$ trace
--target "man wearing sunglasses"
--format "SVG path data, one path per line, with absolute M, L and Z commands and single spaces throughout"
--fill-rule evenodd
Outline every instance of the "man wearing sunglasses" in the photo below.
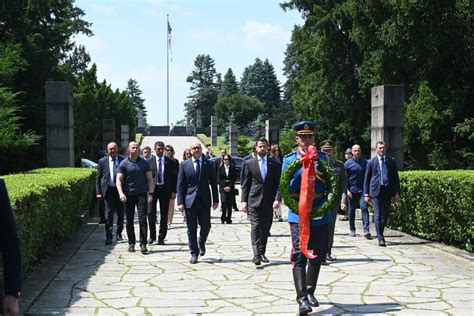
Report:
M 200 143 L 193 143 L 190 147 L 192 155 L 191 159 L 188 159 L 181 162 L 179 169 L 177 187 L 177 193 L 178 207 L 181 212 L 185 213 L 188 232 L 188 241 L 191 254 L 190 264 L 196 264 L 198 261 L 198 255 L 204 256 L 206 251 L 205 245 L 211 226 L 210 214 L 211 200 L 211 190 L 212 192 L 212 206 L 215 210 L 218 205 L 218 195 L 216 175 L 212 166 L 208 159 L 202 155 L 202 148 Z M 198 223 L 201 227 L 198 241 L 197 234 L 197 229 Z

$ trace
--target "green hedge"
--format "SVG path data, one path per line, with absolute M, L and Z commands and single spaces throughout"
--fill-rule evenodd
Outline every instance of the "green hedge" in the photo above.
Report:
M 402 198 L 400 204 L 393 204 L 389 222 L 390 227 L 397 229 L 422 238 L 440 242 L 473 252 L 473 239 L 474 229 L 473 225 L 474 209 L 473 199 L 474 195 L 474 170 L 454 170 L 452 171 L 416 171 L 400 172 Z
M 9 175 L 4 177 L 19 229 L 22 246 L 23 267 L 27 270 L 39 262 L 44 256 L 53 252 L 62 241 L 70 237 L 80 223 L 78 216 L 91 207 L 94 195 L 95 175 L 95 169 L 79 168 L 51 168 L 49 169 L 37 169 L 26 173 Z

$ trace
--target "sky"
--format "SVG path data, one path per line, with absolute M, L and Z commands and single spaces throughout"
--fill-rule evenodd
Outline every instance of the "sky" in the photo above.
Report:
M 84 45 L 98 68 L 98 79 L 107 81 L 115 89 L 125 90 L 129 78 L 135 79 L 141 89 L 148 115 L 147 121 L 151 125 L 167 125 L 167 14 L 172 30 L 172 41 L 169 68 L 169 122 L 172 123 L 185 118 L 184 105 L 190 92 L 190 84 L 185 81 L 194 68 L 194 61 L 199 54 L 208 54 L 214 59 L 216 70 L 223 75 L 231 68 L 239 82 L 244 69 L 255 62 L 255 58 L 268 59 L 274 67 L 280 84 L 286 81 L 282 70 L 285 51 L 295 24 L 303 24 L 299 11 L 283 11 L 279 5 L 283 0 L 147 0 L 76 0 L 75 5 L 85 11 L 84 20 L 92 23 L 91 30 L 95 34 L 91 37 L 80 35 L 76 38 L 76 43 Z

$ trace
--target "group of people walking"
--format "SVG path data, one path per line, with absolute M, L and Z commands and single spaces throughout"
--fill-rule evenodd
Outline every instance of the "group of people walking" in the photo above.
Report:
M 181 163 L 164 153 L 173 147 L 160 142 L 155 143 L 155 157 L 148 149 L 149 159 L 139 156 L 138 144 L 132 141 L 128 147 L 129 156 L 125 158 L 117 156 L 117 145 L 111 142 L 107 147 L 108 156 L 100 160 L 97 178 L 97 197 L 105 199 L 106 229 L 106 244 L 112 244 L 113 212 L 118 214 L 116 237 L 122 241 L 123 217 L 124 204 L 127 221 L 127 233 L 130 253 L 135 251 L 134 215 L 137 208 L 140 231 L 140 248 L 142 253 L 147 254 L 147 244 L 164 245 L 169 225 L 169 215 L 174 209 L 175 200 L 185 219 L 192 265 L 198 263 L 198 258 L 206 254 L 206 243 L 211 227 L 211 210 L 218 207 L 220 193 L 221 207 L 221 223 L 232 224 L 232 210 L 236 210 L 236 182 L 239 177 L 241 184 L 241 210 L 247 213 L 251 228 L 250 235 L 253 255 L 252 262 L 257 266 L 270 261 L 266 254 L 267 243 L 274 216 L 282 221 L 281 210 L 282 195 L 279 188 L 281 175 L 296 159 L 309 159 L 315 140 L 315 123 L 303 120 L 294 126 L 297 146 L 294 151 L 283 157 L 279 145 L 269 145 L 268 140 L 261 138 L 256 141 L 252 154 L 245 158 L 239 175 L 230 155 L 223 149 L 220 157 L 212 161 L 207 158 L 200 143 L 194 143 L 184 152 Z M 400 196 L 400 187 L 396 165 L 394 159 L 385 156 L 386 144 L 380 140 L 376 147 L 377 156 L 368 161 L 362 158 L 360 146 L 354 145 L 351 150 L 352 156 L 343 163 L 334 159 L 335 145 L 330 139 L 320 142 L 316 157 L 325 160 L 336 174 L 339 188 L 335 204 L 322 216 L 300 218 L 301 207 L 288 210 L 292 247 L 290 259 L 293 265 L 293 275 L 300 314 L 306 314 L 319 305 L 315 293 L 321 265 L 336 260 L 331 254 L 333 242 L 336 217 L 339 210 L 348 210 L 350 236 L 355 236 L 355 208 L 361 209 L 365 237 L 371 239 L 367 204 L 372 202 L 375 212 L 375 227 L 380 246 L 386 246 L 383 233 L 388 217 L 392 197 L 398 200 Z M 321 168 L 316 158 L 312 210 L 327 202 L 329 189 L 333 184 L 321 179 Z M 302 168 L 291 175 L 289 186 L 292 198 L 298 200 L 303 187 L 306 195 L 308 184 Z M 159 202 L 160 218 L 158 235 L 156 231 L 157 208 Z

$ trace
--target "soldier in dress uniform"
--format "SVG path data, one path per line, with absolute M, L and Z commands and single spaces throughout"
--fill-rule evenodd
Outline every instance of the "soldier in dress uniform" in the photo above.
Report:
M 288 221 L 290 225 L 291 237 L 292 244 L 291 259 L 293 266 L 293 276 L 299 307 L 299 315 L 305 315 L 313 310 L 311 307 L 316 307 L 320 305 L 314 295 L 322 261 L 326 256 L 328 245 L 328 235 L 329 227 L 332 222 L 332 215 L 330 210 L 321 217 L 310 219 L 310 228 L 309 239 L 307 248 L 312 250 L 317 257 L 309 260 L 300 249 L 299 230 L 299 216 L 289 209 L 288 214 Z M 282 170 L 284 171 L 290 164 L 293 161 L 301 156 L 300 153 L 306 151 L 310 145 L 314 145 L 315 140 L 314 136 L 316 124 L 310 121 L 303 121 L 296 124 L 293 128 L 296 132 L 296 142 L 299 144 L 297 150 L 287 155 L 283 159 Z M 327 190 L 325 184 L 316 177 L 315 186 L 315 194 L 313 202 L 313 208 L 319 206 L 327 200 Z M 293 178 L 290 182 L 290 187 L 292 194 L 299 196 L 301 185 L 302 168 L 293 174 Z M 325 159 L 325 154 L 322 152 L 317 152 L 320 158 Z M 317 167 L 316 172 L 319 173 Z
M 332 209 L 332 222 L 329 227 L 328 244 L 328 249 L 327 254 L 325 259 L 324 257 L 322 264 L 327 264 L 336 260 L 331 255 L 332 246 L 333 246 L 335 226 L 338 211 L 340 209 L 344 211 L 347 209 L 347 200 L 346 196 L 347 186 L 347 178 L 343 162 L 338 160 L 334 160 L 334 142 L 330 140 L 323 140 L 319 145 L 320 149 L 326 154 L 330 167 L 336 172 L 338 183 L 339 188 L 336 200 L 341 202 L 335 204 Z

